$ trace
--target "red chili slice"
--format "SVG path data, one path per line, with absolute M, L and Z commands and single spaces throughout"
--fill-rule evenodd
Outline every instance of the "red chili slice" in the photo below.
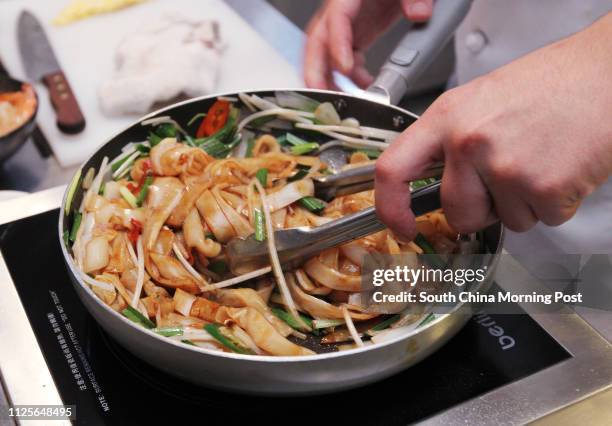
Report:
M 230 112 L 230 104 L 228 101 L 218 100 L 212 105 L 197 131 L 196 137 L 199 138 L 210 136 L 215 134 L 225 126 Z

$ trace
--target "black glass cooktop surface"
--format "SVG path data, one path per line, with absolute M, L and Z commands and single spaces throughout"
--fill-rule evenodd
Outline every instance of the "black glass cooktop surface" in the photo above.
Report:
M 389 379 L 358 389 L 331 395 L 296 398 L 269 398 L 235 395 L 192 385 L 168 375 L 146 364 L 121 347 L 97 325 L 81 303 L 72 287 L 57 238 L 58 209 L 0 227 L 0 247 L 44 356 L 64 403 L 76 405 L 77 424 L 89 425 L 108 424 L 186 424 L 194 422 L 210 425 L 274 421 L 286 423 L 380 425 L 401 425 L 421 420 L 501 386 L 539 371 L 571 356 L 527 315 L 495 315 L 475 317 L 447 345 L 419 364 Z

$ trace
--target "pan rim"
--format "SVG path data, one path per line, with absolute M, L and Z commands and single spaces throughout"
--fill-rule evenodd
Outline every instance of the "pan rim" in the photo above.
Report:
M 301 356 L 249 355 L 218 351 L 177 342 L 136 324 L 102 302 L 82 279 L 72 257 L 68 252 L 63 242 L 63 225 L 65 218 L 65 205 L 69 189 L 68 186 L 62 198 L 59 215 L 58 226 L 58 237 L 64 259 L 74 278 L 96 304 L 134 330 L 155 338 L 164 343 L 174 345 L 180 350 L 186 350 L 217 357 L 234 360 L 262 363 L 306 363 L 319 360 L 329 360 L 351 355 L 356 355 L 375 350 L 379 350 L 410 338 L 417 334 L 422 333 L 435 325 L 448 319 L 450 315 L 470 304 L 466 302 L 459 303 L 448 313 L 440 316 L 423 327 L 412 330 L 408 333 L 389 340 L 389 341 L 343 351 Z M 329 90 L 301 88 L 262 88 L 258 89 L 218 93 L 192 98 L 166 106 L 141 117 L 101 144 L 81 164 L 72 177 L 71 182 L 89 161 L 105 146 L 134 126 L 140 124 L 145 120 L 152 118 L 177 107 L 222 96 L 229 97 L 242 93 L 270 92 L 279 91 L 293 91 L 305 93 L 320 93 L 352 98 L 364 101 L 372 102 L 418 119 L 418 115 L 395 105 L 391 105 L 377 100 L 341 92 Z M 499 242 L 494 255 L 499 254 L 503 245 L 504 229 L 502 225 Z M 485 279 L 490 279 L 495 268 L 489 267 Z

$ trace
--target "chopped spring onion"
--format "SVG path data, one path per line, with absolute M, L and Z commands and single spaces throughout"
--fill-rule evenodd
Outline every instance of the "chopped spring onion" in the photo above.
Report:
M 268 116 L 263 116 L 257 119 L 252 121 L 250 124 L 251 127 L 259 128 L 272 121 L 278 118 L 274 115 L 270 115 Z
M 295 319 L 292 315 L 283 309 L 274 307 L 276 308 L 271 308 L 273 314 L 286 323 L 291 327 L 296 330 L 301 330 L 301 326 Z M 311 328 L 317 328 L 313 326 L 313 320 L 309 317 L 299 313 L 301 319 Z M 315 332 L 317 330 L 312 330 Z
M 208 239 L 215 241 L 217 241 L 216 238 L 212 232 L 208 232 L 205 234 L 205 238 Z
M 411 182 L 410 185 L 411 190 L 419 189 L 420 188 L 436 182 L 437 178 L 426 178 L 424 179 L 416 180 Z
M 160 328 L 153 328 L 152 331 L 156 333 L 166 337 L 177 336 L 182 336 L 183 334 L 183 328 L 181 327 L 164 327 Z
M 119 192 L 125 201 L 133 208 L 138 208 L 138 201 L 137 199 L 127 187 L 123 186 L 119 187 Z
M 426 260 L 430 265 L 436 268 L 444 268 L 445 263 L 441 257 L 435 253 L 435 250 L 431 244 L 422 233 L 418 233 L 414 240 L 414 241 L 423 251 L 426 256 L 427 254 Z
M 153 177 L 151 176 L 147 176 L 144 181 L 141 189 L 136 199 L 137 203 L 138 206 L 142 206 L 145 200 L 148 193 L 149 186 L 151 185 L 153 181 Z
M 229 268 L 226 262 L 221 260 L 217 260 L 212 262 L 208 265 L 207 269 L 216 274 L 220 276 L 223 276 L 229 269 Z
M 69 236 L 69 240 L 73 243 L 75 242 L 79 228 L 81 224 L 82 219 L 82 215 L 80 212 L 76 212 L 74 216 L 73 222 Z
M 245 157 L 249 157 L 248 158 L 252 157 L 253 149 L 255 144 L 255 140 L 254 139 L 250 139 L 247 143 L 247 147 Z
M 367 333 L 370 334 L 370 332 L 376 332 L 381 331 L 387 328 L 391 325 L 396 322 L 401 318 L 401 314 L 396 314 L 386 319 L 372 327 Z
M 181 342 L 186 344 L 189 345 L 193 346 L 197 346 L 194 342 L 188 339 L 184 339 L 182 340 L 181 341 Z
M 255 240 L 260 241 L 264 241 L 266 238 L 265 224 L 264 217 L 262 211 L 258 209 L 254 209 L 254 225 L 255 229 L 254 236 Z
M 305 178 L 307 175 L 308 177 L 309 170 L 307 169 L 299 169 L 296 173 L 288 178 L 287 179 L 288 182 L 291 182 Z
M 316 143 L 304 143 L 306 144 L 302 144 L 295 146 L 294 145 L 291 149 L 291 153 L 295 155 L 303 155 L 311 152 L 318 149 L 320 144 Z
M 162 140 L 162 138 L 153 132 L 149 132 L 148 140 L 151 147 L 153 147 L 159 144 Z
M 136 159 L 140 156 L 140 152 L 136 149 L 135 152 L 129 156 L 111 165 L 111 169 L 114 173 L 112 175 L 113 179 L 117 179 L 121 177 L 125 173 L 123 172 L 129 171 L 130 167 Z
M 136 150 L 142 154 L 148 154 L 150 151 L 150 147 L 147 145 L 141 143 L 136 145 Z
M 208 139 L 204 141 L 196 139 L 195 142 L 196 146 L 198 146 L 210 155 L 216 158 L 225 158 L 241 141 L 240 135 L 235 135 L 234 139 L 228 143 L 224 143 L 215 137 L 205 138 Z M 214 135 L 217 136 L 223 129 Z
M 268 186 L 267 185 L 268 169 L 266 168 L 262 168 L 257 171 L 255 177 L 256 175 L 256 177 L 262 185 L 264 187 Z
M 98 195 L 104 195 L 106 186 L 106 182 L 103 182 L 100 187 L 99 192 L 98 190 Z
M 309 142 L 293 134 L 288 132 L 285 136 L 287 142 L 295 146 L 302 145 L 310 143 Z
M 375 159 L 379 158 L 382 153 L 381 151 L 373 149 L 362 149 L 357 151 L 357 152 L 361 152 L 365 154 L 371 159 Z
M 69 187 L 65 206 L 65 213 L 67 216 L 70 212 L 71 207 L 74 195 L 78 185 L 81 175 L 81 169 L 79 169 L 74 176 Z
M 70 241 L 69 236 L 70 232 L 66 229 L 63 233 L 62 235 L 64 243 L 67 248 L 70 247 Z
M 295 92 L 291 91 L 276 91 L 275 96 L 276 102 L 282 107 L 290 108 L 305 111 L 314 112 L 320 104 L 319 102 L 315 100 Z
M 174 137 L 176 137 L 178 132 L 177 133 L 177 128 L 172 124 L 174 123 L 163 123 L 156 127 L 155 132 L 157 135 L 163 138 Z
M 122 313 L 125 317 L 132 321 L 141 325 L 148 329 L 152 329 L 156 326 L 150 319 L 145 317 L 142 313 L 135 309 L 131 306 L 129 306 L 123 310 Z
M 326 328 L 339 326 L 344 324 L 345 322 L 343 320 L 335 319 L 313 319 L 312 324 L 313 328 L 317 329 L 321 329 Z
M 217 324 L 207 324 L 203 327 L 208 333 L 220 343 L 227 348 L 234 352 L 242 354 L 254 354 L 251 350 L 242 346 L 236 339 L 232 339 L 231 335 L 224 326 L 223 328 Z
M 417 327 L 421 327 L 434 320 L 436 317 L 435 313 L 430 313 L 419 323 Z
M 302 206 L 310 211 L 314 212 L 318 212 L 324 209 L 326 204 L 322 201 L 316 198 L 311 196 L 307 196 L 300 199 L 299 201 Z
M 187 126 L 191 126 L 196 120 L 206 117 L 207 113 L 200 113 L 196 114 L 188 121 Z

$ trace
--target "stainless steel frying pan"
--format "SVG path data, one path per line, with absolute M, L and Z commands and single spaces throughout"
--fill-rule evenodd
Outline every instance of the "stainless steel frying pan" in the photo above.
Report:
M 215 388 L 246 393 L 274 395 L 303 395 L 336 391 L 356 387 L 382 379 L 413 365 L 426 357 L 443 345 L 462 328 L 475 308 L 469 304 L 460 304 L 449 313 L 416 330 L 382 344 L 346 351 L 300 357 L 255 356 L 216 352 L 175 342 L 136 325 L 104 304 L 81 279 L 72 258 L 62 242 L 62 249 L 76 292 L 91 314 L 109 335 L 133 353 L 151 365 L 188 381 Z M 406 36 L 394 52 L 371 88 L 361 97 L 330 91 L 302 90 L 298 92 L 322 102 L 329 101 L 334 103 L 343 117 L 355 117 L 364 125 L 394 130 L 402 130 L 415 121 L 416 115 L 389 104 L 398 101 L 412 82 L 425 68 L 448 40 L 469 9 L 470 0 L 437 0 L 432 21 L 425 26 L 417 27 Z M 114 137 L 98 149 L 96 153 L 82 165 L 81 169 L 98 168 L 104 156 L 115 158 L 127 142 L 146 139 L 148 129 L 140 125 L 140 120 Z M 502 243 L 502 225 L 496 224 L 480 233 L 481 247 L 487 254 L 488 276 L 481 286 L 481 291 L 490 284 Z M 176 104 L 153 113 L 143 119 L 169 114 L 181 124 L 185 123 L 195 114 L 209 109 L 216 97 L 204 97 Z M 59 222 L 59 239 L 69 225 L 64 211 L 66 199 L 65 195 Z M 78 187 L 73 203 L 78 206 L 85 192 Z M 261 97 L 273 95 L 273 91 L 255 91 Z

